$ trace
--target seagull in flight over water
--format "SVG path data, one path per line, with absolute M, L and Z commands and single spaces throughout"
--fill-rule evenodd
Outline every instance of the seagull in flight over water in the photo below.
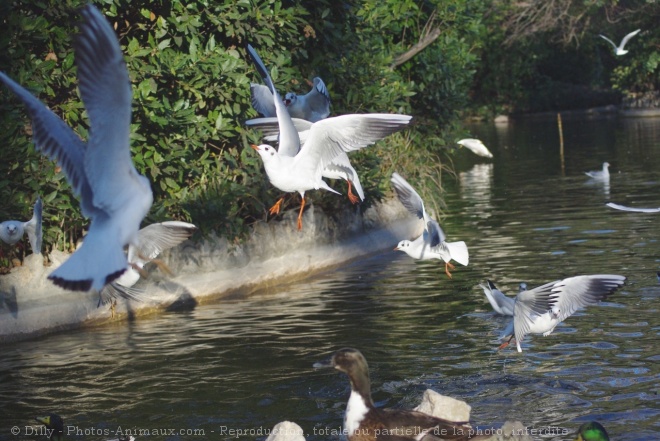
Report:
M 69 290 L 86 291 L 92 289 L 99 291 L 126 271 L 127 261 L 124 246 L 136 242 L 141 221 L 150 209 L 153 197 L 149 181 L 137 172 L 131 159 L 129 143 L 132 93 L 127 69 L 116 34 L 110 24 L 95 6 L 87 5 L 81 9 L 82 21 L 79 26 L 80 30 L 74 45 L 80 93 L 91 124 L 87 144 L 60 118 L 29 92 L 1 72 L 0 80 L 23 102 L 32 121 L 33 137 L 36 148 L 61 166 L 75 194 L 79 195 L 82 214 L 91 219 L 91 225 L 82 246 L 47 277 L 57 285 Z
M 454 265 L 450 263 L 452 259 L 463 265 L 468 265 L 469 257 L 467 245 L 463 241 L 455 242 L 447 242 L 445 234 L 437 222 L 425 211 L 423 200 L 411 185 L 395 171 L 391 178 L 391 182 L 402 205 L 412 214 L 423 220 L 425 228 L 422 234 L 413 241 L 406 240 L 400 241 L 395 250 L 403 251 L 411 257 L 419 260 L 442 259 L 445 263 L 445 272 L 449 278 L 453 278 L 448 269 L 455 269 Z
M 527 334 L 542 334 L 546 336 L 550 335 L 556 326 L 581 308 L 599 303 L 624 284 L 626 277 L 618 275 L 581 275 L 551 282 L 536 288 L 519 292 L 514 301 L 513 319 L 506 328 L 504 335 L 511 336 L 508 341 L 502 344 L 499 349 L 505 348 L 515 337 L 518 352 L 522 352 L 521 343 Z

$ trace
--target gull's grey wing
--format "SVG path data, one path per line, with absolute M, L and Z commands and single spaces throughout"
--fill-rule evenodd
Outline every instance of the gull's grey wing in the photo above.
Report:
M 626 279 L 624 276 L 616 275 L 584 275 L 567 278 L 555 283 L 551 290 L 549 301 L 551 308 L 554 310 L 558 309 L 558 320 L 563 321 L 580 308 L 595 304 L 603 300 L 621 286 L 622 286 Z
M 279 129 L 279 125 L 277 117 L 266 117 L 262 118 L 257 118 L 245 121 L 245 125 L 251 128 L 260 130 L 263 135 L 263 139 L 270 142 L 278 142 L 280 133 Z M 294 126 L 299 135 L 301 145 L 305 143 L 306 135 L 313 123 L 303 119 L 297 118 L 291 118 Z
M 616 44 L 611 40 L 607 37 L 601 34 L 598 36 L 602 38 L 611 44 L 615 50 L 615 52 L 618 48 Z
M 513 316 L 515 303 L 515 298 L 506 296 L 502 291 L 498 289 L 492 281 L 488 280 L 486 285 L 479 284 L 483 290 L 489 302 L 495 311 L 501 314 Z
M 86 145 L 80 138 L 65 122 L 25 89 L 4 74 L 0 72 L 0 79 L 23 103 L 32 121 L 33 140 L 36 148 L 48 157 L 56 161 L 62 168 L 75 194 L 81 197 L 81 208 L 84 216 L 91 217 L 95 210 L 91 203 L 91 190 L 84 169 L 84 162 Z
M 621 42 L 620 47 L 622 49 L 624 49 L 625 46 L 631 38 L 638 34 L 641 30 L 642 29 L 638 29 L 632 32 L 631 32 L 624 37 Z
M 128 261 L 133 263 L 140 260 L 146 262 L 156 258 L 161 252 L 177 245 L 189 238 L 198 228 L 194 225 L 189 223 L 177 221 L 168 221 L 149 225 L 139 230 L 138 235 L 138 247 L 130 247 Z
M 562 282 L 558 280 L 543 285 L 534 289 L 520 292 L 516 298 L 514 306 L 514 329 L 517 342 L 522 342 L 530 330 L 536 317 L 544 314 L 551 308 L 550 299 L 554 286 Z
M 315 77 L 313 80 L 314 85 L 309 93 L 305 96 L 305 100 L 308 104 L 310 110 L 313 122 L 327 118 L 330 113 L 330 97 L 326 86 L 320 77 Z
M 41 254 L 42 246 L 42 213 L 43 207 L 42 200 L 39 196 L 34 206 L 33 216 L 30 221 L 25 223 L 25 231 L 27 234 L 33 253 Z
M 248 53 L 252 60 L 258 72 L 270 90 L 273 96 L 273 103 L 275 108 L 279 126 L 280 137 L 279 142 L 280 143 L 278 151 L 281 155 L 293 157 L 297 155 L 300 150 L 300 139 L 288 111 L 276 89 L 267 69 L 259 56 L 252 46 L 248 44 L 247 49 Z
M 313 124 L 310 130 L 304 147 L 294 159 L 299 164 L 307 164 L 300 169 L 313 175 L 312 179 L 319 179 L 323 171 L 340 153 L 354 151 L 366 147 L 407 126 L 412 117 L 408 115 L 394 114 L 353 114 L 324 119 Z
M 129 146 L 132 94 L 128 72 L 116 34 L 107 19 L 94 7 L 89 5 L 80 10 L 84 20 L 79 24 L 80 32 L 75 40 L 75 60 L 78 68 L 79 90 L 92 127 L 89 138 L 84 162 L 86 174 L 93 193 L 93 204 L 107 213 L 114 213 L 134 205 L 135 198 L 141 196 L 145 191 L 139 191 L 143 186 L 132 162 Z
M 420 219 L 425 219 L 427 217 L 422 199 L 412 186 L 401 176 L 397 172 L 393 172 L 391 179 L 391 182 L 400 201 L 405 208 L 412 214 L 416 216 Z
M 656 213 L 660 212 L 660 208 L 640 208 L 630 207 L 618 204 L 612 203 L 611 202 L 606 204 L 608 207 L 619 210 L 624 211 L 635 212 L 652 213 Z
M 140 302 L 146 299 L 145 295 L 146 291 L 144 289 L 132 287 L 126 287 L 113 282 L 112 283 L 105 285 L 99 293 L 99 300 L 98 307 L 102 304 L 106 304 L 112 300 L 121 298 Z
M 425 237 L 425 241 L 429 244 L 432 249 L 440 245 L 445 241 L 446 237 L 442 229 L 436 221 L 430 218 L 426 225 Z
M 273 95 L 268 87 L 261 84 L 251 83 L 250 87 L 251 93 L 251 102 L 254 109 L 265 117 L 276 117 L 276 110 L 273 99 Z

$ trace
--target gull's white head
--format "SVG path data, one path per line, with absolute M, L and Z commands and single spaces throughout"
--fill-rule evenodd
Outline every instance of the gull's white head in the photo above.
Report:
M 277 150 L 272 146 L 265 144 L 260 145 L 256 145 L 252 144 L 251 147 L 258 152 L 264 162 L 269 161 L 277 156 Z
M 407 253 L 409 253 L 410 247 L 412 243 L 411 241 L 407 240 L 403 240 L 398 243 L 398 245 L 393 249 L 403 251 Z
M 7 234 L 10 236 L 12 236 L 16 234 L 17 230 L 17 226 L 14 224 L 8 224 L 6 227 Z
M 296 103 L 297 99 L 298 98 L 296 94 L 292 92 L 290 92 L 286 94 L 283 101 L 284 101 L 285 106 L 291 106 L 291 105 Z

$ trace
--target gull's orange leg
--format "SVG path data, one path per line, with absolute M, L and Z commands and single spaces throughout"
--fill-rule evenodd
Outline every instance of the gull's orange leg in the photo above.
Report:
M 348 197 L 351 203 L 355 204 L 359 202 L 359 197 L 352 193 L 352 184 L 350 180 L 347 180 L 348 186 Z
M 305 200 L 304 196 L 303 196 L 298 218 L 297 221 L 297 227 L 298 231 L 301 231 L 302 229 L 302 220 L 303 212 L 305 204 Z
M 449 269 L 455 269 L 455 266 L 449 262 L 446 262 L 446 266 L 445 271 L 447 275 L 451 280 L 452 276 L 449 271 Z
M 283 200 L 284 200 L 284 196 L 283 195 L 269 210 L 269 214 L 271 215 L 275 215 L 279 214 Z
M 502 344 L 496 349 L 499 350 L 500 350 L 508 346 L 513 339 L 514 339 L 514 335 L 512 335 L 509 339 L 509 340 Z

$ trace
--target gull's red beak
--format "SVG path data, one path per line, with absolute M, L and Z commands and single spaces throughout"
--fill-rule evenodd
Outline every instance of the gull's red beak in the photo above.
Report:
M 289 106 L 291 104 L 291 100 L 287 99 L 284 99 L 283 101 L 285 105 L 285 106 Z
M 259 147 L 257 145 L 253 144 L 251 144 L 250 147 L 256 151 L 259 151 Z

